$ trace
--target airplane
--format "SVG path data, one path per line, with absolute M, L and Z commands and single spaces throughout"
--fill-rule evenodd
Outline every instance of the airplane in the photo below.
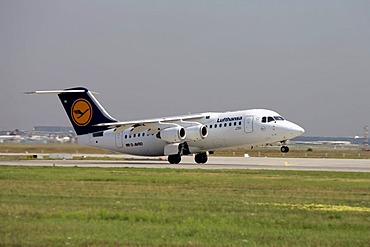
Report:
M 286 120 L 276 112 L 264 109 L 256 109 L 221 112 L 209 112 L 133 121 L 119 121 L 112 117 L 108 113 L 93 95 L 97 94 L 83 87 L 75 87 L 62 90 L 40 91 L 27 92 L 27 94 L 57 94 L 65 110 L 76 133 L 79 144 L 97 147 L 109 150 L 133 155 L 148 156 L 168 156 L 169 164 L 180 164 L 182 155 L 194 155 L 195 163 L 202 164 L 207 163 L 209 154 L 213 154 L 215 150 L 232 147 L 266 145 L 278 142 L 282 142 L 281 151 L 285 153 L 289 151 L 286 141 L 304 133 L 304 129 L 298 125 Z

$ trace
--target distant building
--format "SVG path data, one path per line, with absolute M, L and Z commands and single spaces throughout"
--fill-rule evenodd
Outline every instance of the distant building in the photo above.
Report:
M 40 143 L 57 142 L 68 143 L 75 142 L 76 138 L 76 135 L 72 127 L 56 126 L 36 126 L 30 131 L 26 131 L 17 129 L 13 131 L 0 131 L 0 143 L 7 142 L 36 142 Z
M 29 134 L 33 140 L 34 138 L 40 139 L 40 138 L 47 141 L 48 142 L 56 141 L 61 142 L 73 142 L 76 137 L 76 135 L 72 127 L 58 126 L 35 126 L 33 130 L 29 132 Z
M 60 133 L 58 132 L 67 133 L 74 133 L 74 131 L 72 127 L 58 126 L 35 126 L 34 129 L 34 131 L 41 132 Z

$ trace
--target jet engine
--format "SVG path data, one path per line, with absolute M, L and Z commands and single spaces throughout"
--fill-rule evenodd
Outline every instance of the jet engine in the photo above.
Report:
M 186 138 L 186 132 L 184 128 L 180 126 L 178 126 L 174 127 L 166 128 L 160 131 L 157 135 L 157 137 L 165 141 L 172 143 L 180 142 Z
M 204 125 L 194 125 L 196 126 L 191 126 L 186 128 L 186 139 L 193 140 L 198 140 L 206 138 L 208 135 L 208 130 L 206 126 Z

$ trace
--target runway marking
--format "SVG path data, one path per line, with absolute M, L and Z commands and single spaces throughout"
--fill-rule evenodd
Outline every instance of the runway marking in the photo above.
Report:
M 287 166 L 291 166 L 293 164 L 287 163 L 289 162 L 284 162 L 284 165 Z
M 335 205 L 315 204 L 298 204 L 278 203 L 251 203 L 245 202 L 245 204 L 263 206 L 269 206 L 284 207 L 293 208 L 311 211 L 331 211 L 338 212 L 342 211 L 357 212 L 370 212 L 370 208 L 366 207 L 351 206 L 343 205 Z

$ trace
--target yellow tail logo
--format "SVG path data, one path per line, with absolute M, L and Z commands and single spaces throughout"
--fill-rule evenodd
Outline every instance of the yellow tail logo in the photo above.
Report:
M 81 98 L 75 100 L 71 108 L 71 116 L 74 123 L 79 126 L 86 126 L 91 121 L 93 112 L 91 104 L 85 99 Z

